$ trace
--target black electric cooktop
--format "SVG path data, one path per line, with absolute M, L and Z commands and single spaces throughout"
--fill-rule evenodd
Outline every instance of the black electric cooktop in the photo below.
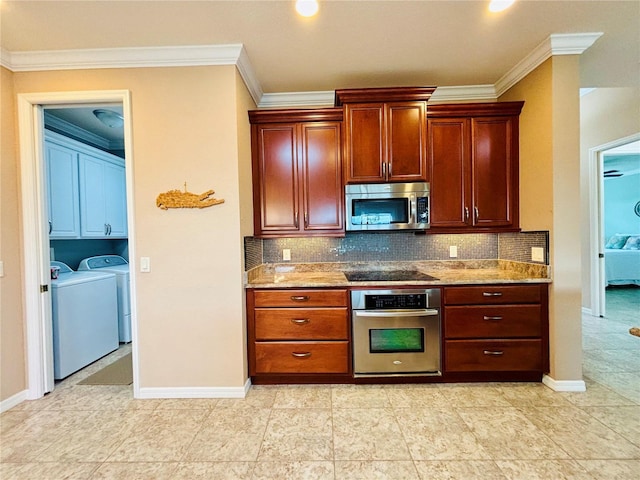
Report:
M 424 281 L 439 280 L 434 277 L 415 270 L 393 270 L 389 271 L 385 270 L 377 270 L 375 271 L 350 271 L 344 272 L 348 281 L 361 281 L 365 282 L 376 281 L 387 281 L 391 282 L 396 281 Z

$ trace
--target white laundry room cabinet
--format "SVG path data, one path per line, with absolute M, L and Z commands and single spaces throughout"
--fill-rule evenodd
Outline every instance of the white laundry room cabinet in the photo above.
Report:
M 80 237 L 80 219 L 78 173 L 78 155 L 76 151 L 48 137 L 45 143 L 45 164 L 48 189 L 47 193 L 48 207 L 49 236 L 53 239 L 76 239 Z
M 51 239 L 95 238 L 126 239 L 128 235 L 127 226 L 127 203 L 124 159 L 47 130 L 45 134 L 45 147 L 48 191 L 49 227 Z

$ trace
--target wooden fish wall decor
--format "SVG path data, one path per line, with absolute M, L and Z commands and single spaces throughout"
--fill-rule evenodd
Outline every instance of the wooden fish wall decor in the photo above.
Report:
M 161 209 L 166 210 L 170 208 L 204 208 L 219 204 L 224 203 L 224 199 L 217 199 L 212 197 L 214 190 L 209 190 L 201 194 L 195 194 L 187 191 L 186 182 L 184 183 L 184 192 L 176 189 L 159 194 L 156 200 L 156 205 Z

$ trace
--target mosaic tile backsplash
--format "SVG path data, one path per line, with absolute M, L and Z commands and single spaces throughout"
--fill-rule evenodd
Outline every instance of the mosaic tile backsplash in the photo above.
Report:
M 282 249 L 291 250 L 291 263 L 298 263 L 380 261 L 404 261 L 449 260 L 449 246 L 456 246 L 459 260 L 484 259 L 500 259 L 531 263 L 531 247 L 543 247 L 547 259 L 548 243 L 548 232 L 533 232 L 490 234 L 417 234 L 410 232 L 395 232 L 391 233 L 347 233 L 344 238 L 319 237 L 300 238 L 260 239 L 245 237 L 245 269 L 248 270 L 263 263 L 282 263 Z

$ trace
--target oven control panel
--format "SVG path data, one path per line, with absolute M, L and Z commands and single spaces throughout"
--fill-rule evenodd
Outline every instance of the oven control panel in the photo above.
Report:
M 378 309 L 423 309 L 427 307 L 426 294 L 408 294 L 404 295 L 400 294 L 383 295 L 379 294 L 374 294 L 370 295 L 365 295 L 365 310 Z
M 430 308 L 440 308 L 440 289 L 395 289 L 393 290 L 352 290 L 351 294 L 352 306 L 352 310 L 420 310 Z

